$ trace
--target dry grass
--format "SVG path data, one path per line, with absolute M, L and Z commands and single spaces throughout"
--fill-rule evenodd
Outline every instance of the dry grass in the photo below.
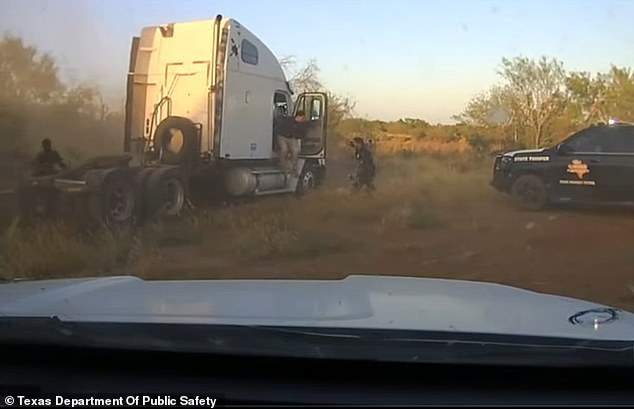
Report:
M 188 216 L 183 221 L 183 229 L 191 240 L 189 244 L 203 247 L 211 254 L 236 257 L 242 259 L 270 259 L 276 257 L 290 257 L 317 256 L 328 251 L 335 251 L 343 246 L 343 242 L 337 234 L 318 229 L 310 218 L 302 220 L 298 211 L 306 209 L 296 206 L 301 203 L 290 197 L 275 199 L 269 199 L 243 206 L 218 209 L 203 209 Z
M 138 253 L 139 241 L 132 233 L 103 230 L 90 234 L 81 234 L 75 229 L 65 223 L 54 223 L 41 225 L 35 228 L 22 228 L 15 221 L 5 231 L 0 242 L 0 278 L 22 277 L 37 278 L 85 274 L 96 275 L 107 274 L 115 268 L 133 263 Z
M 198 209 L 176 221 L 148 226 L 137 232 L 112 232 L 104 230 L 87 236 L 64 224 L 45 225 L 35 229 L 20 228 L 14 222 L 4 233 L 0 246 L 2 253 L 0 274 L 6 277 L 47 277 L 108 274 L 123 268 L 141 275 L 161 266 L 163 249 L 184 246 L 196 253 L 217 258 L 252 261 L 285 258 L 313 258 L 333 252 L 354 252 L 360 240 L 380 238 L 385 231 L 397 229 L 420 230 L 442 229 L 455 222 L 457 212 L 464 212 L 465 206 L 482 194 L 488 175 L 488 166 L 464 158 L 457 167 L 453 162 L 426 157 L 379 156 L 378 160 L 377 191 L 370 195 L 362 194 L 352 195 L 334 183 L 303 198 L 287 197 L 267 198 L 237 207 Z M 341 185 L 347 183 L 342 176 Z
M 391 134 L 388 133 L 377 136 L 376 141 L 376 146 L 377 152 L 390 155 L 401 154 L 417 154 L 450 156 L 473 154 L 473 150 L 467 140 L 463 138 L 456 140 L 435 140 L 431 139 L 417 138 L 411 135 Z

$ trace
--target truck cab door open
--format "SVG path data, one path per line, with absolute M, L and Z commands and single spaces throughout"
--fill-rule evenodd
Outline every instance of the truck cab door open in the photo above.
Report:
M 305 112 L 306 124 L 306 133 L 301 143 L 301 150 L 300 155 L 303 157 L 310 157 L 325 158 L 327 135 L 327 97 L 325 93 L 315 92 L 307 92 L 299 95 L 294 108 L 294 116 L 301 111 Z

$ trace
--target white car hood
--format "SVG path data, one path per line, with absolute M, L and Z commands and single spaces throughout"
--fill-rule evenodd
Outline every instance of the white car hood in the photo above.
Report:
M 219 324 L 348 328 L 368 328 L 463 332 L 577 338 L 599 340 L 634 340 L 634 314 L 618 311 L 615 319 L 605 321 L 613 310 L 582 312 L 605 307 L 594 303 L 568 298 L 538 293 L 496 284 L 455 280 L 376 276 L 352 276 L 339 281 L 303 280 L 212 280 L 190 281 L 145 281 L 129 275 L 116 277 L 15 282 L 0 285 L 0 317 L 56 317 L 63 321 Z

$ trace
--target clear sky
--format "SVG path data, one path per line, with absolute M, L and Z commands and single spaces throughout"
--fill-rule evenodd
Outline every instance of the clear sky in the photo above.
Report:
M 452 115 L 460 112 L 471 96 L 487 88 L 498 80 L 496 73 L 502 57 L 547 55 L 561 59 L 569 69 L 594 71 L 607 70 L 611 63 L 622 66 L 634 66 L 634 1 L 618 0 L 486 0 L 299 0 L 289 1 L 253 0 L 0 0 L 0 30 L 21 36 L 25 41 L 53 54 L 57 58 L 61 72 L 67 80 L 97 83 L 111 100 L 122 102 L 130 40 L 144 26 L 207 18 L 222 14 L 238 20 L 264 41 L 279 56 L 295 55 L 300 63 L 314 57 L 321 68 L 324 82 L 333 91 L 353 97 L 357 102 L 357 115 L 388 120 L 404 117 L 418 117 L 433 122 L 449 122 Z

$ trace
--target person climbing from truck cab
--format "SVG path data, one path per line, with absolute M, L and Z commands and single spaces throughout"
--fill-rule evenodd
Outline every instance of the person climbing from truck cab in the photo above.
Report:
M 47 138 L 41 142 L 42 150 L 35 159 L 34 163 L 33 176 L 46 176 L 55 174 L 60 172 L 55 168 L 57 167 L 62 170 L 66 169 L 66 165 L 58 152 L 52 149 L 52 142 Z
M 372 153 L 363 139 L 359 137 L 354 137 L 350 144 L 355 150 L 355 158 L 357 161 L 357 166 L 355 174 L 350 176 L 354 185 L 352 187 L 355 192 L 360 190 L 364 187 L 371 191 L 375 190 L 374 181 L 376 169 Z
M 291 145 L 290 154 L 291 172 L 299 177 L 300 170 L 297 167 L 300 151 L 301 153 L 301 145 L 302 141 L 305 137 L 306 133 L 306 119 L 304 111 L 299 110 L 296 114 L 294 118 L 292 136 L 293 141 Z
M 274 135 L 276 140 L 279 153 L 280 165 L 285 172 L 289 172 L 291 169 L 291 164 L 289 160 L 289 153 L 292 148 L 293 140 L 292 135 L 294 122 L 292 117 L 283 112 L 279 112 L 275 119 L 274 128 Z
M 303 138 L 305 117 L 303 111 L 299 111 L 294 118 L 287 116 L 279 117 L 276 123 L 276 129 L 275 133 L 279 148 L 280 160 L 283 170 L 289 173 L 298 174 L 297 163 L 301 147 L 301 139 Z

